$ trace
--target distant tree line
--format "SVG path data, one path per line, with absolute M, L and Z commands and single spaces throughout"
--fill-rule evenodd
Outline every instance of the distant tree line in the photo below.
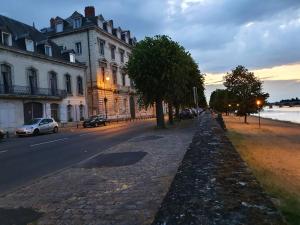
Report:
M 247 123 L 247 117 L 250 113 L 254 113 L 258 111 L 266 102 L 266 100 L 269 96 L 269 94 L 262 91 L 262 82 L 258 78 L 254 76 L 254 73 L 250 72 L 243 66 L 238 66 L 224 77 L 225 80 L 223 84 L 227 89 L 218 89 L 211 93 L 209 104 L 211 108 L 218 112 L 223 113 L 227 113 L 231 111 L 236 111 L 239 116 L 244 116 L 244 122 Z
M 126 69 L 129 76 L 134 82 L 135 87 L 140 98 L 140 103 L 146 107 L 155 105 L 157 121 L 157 126 L 161 128 L 165 127 L 165 124 L 163 110 L 163 102 L 168 103 L 169 118 L 169 122 L 173 124 L 173 108 L 176 112 L 176 116 L 179 116 L 179 112 L 180 108 L 195 106 L 193 96 L 193 87 L 196 87 L 198 91 L 198 97 L 200 106 L 206 106 L 206 101 L 204 93 L 204 75 L 200 71 L 197 64 L 191 56 L 192 55 L 176 42 L 172 41 L 170 37 L 163 35 L 164 36 L 147 37 L 143 40 L 137 43 L 133 50 L 129 60 L 126 66 Z
M 300 100 L 297 96 L 296 98 L 286 99 L 281 100 L 278 102 L 268 104 L 270 105 L 285 106 L 293 106 L 300 105 Z

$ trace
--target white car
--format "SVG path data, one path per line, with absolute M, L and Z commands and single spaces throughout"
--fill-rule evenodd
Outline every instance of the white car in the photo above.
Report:
M 26 123 L 21 127 L 16 130 L 16 134 L 19 136 L 28 135 L 37 135 L 41 133 L 47 133 L 51 132 L 56 133 L 58 132 L 58 125 L 56 121 L 54 119 L 50 118 L 35 118 L 30 121 Z

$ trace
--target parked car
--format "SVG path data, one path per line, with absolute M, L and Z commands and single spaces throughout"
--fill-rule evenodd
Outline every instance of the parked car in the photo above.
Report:
M 5 135 L 5 134 L 4 130 L 0 129 L 0 139 L 3 139 Z
M 21 127 L 16 130 L 16 134 L 19 136 L 28 135 L 37 135 L 41 133 L 47 133 L 51 132 L 56 133 L 58 132 L 58 124 L 54 119 L 50 118 L 35 118 L 30 121 L 26 123 Z
M 101 115 L 94 115 L 96 116 L 92 116 L 85 120 L 84 119 L 83 126 L 84 128 L 89 127 L 96 127 L 100 125 L 104 125 L 105 126 L 107 122 L 107 118 L 106 120 L 105 116 Z
M 185 108 L 187 109 L 184 109 L 180 112 L 179 117 L 180 115 L 180 119 L 189 119 L 194 118 L 194 115 L 191 109 Z

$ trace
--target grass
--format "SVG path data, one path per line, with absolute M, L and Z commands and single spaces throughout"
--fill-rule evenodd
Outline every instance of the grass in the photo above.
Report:
M 249 143 L 245 144 L 247 136 L 234 130 L 229 129 L 227 135 L 244 160 L 245 160 L 264 189 L 273 199 L 275 204 L 278 208 L 286 220 L 290 225 L 300 225 L 300 193 L 296 193 L 290 190 L 289 185 L 284 182 L 284 179 L 281 179 L 280 175 L 274 171 L 266 169 L 256 158 L 257 157 L 254 153 L 253 155 L 251 150 L 253 146 L 249 145 Z

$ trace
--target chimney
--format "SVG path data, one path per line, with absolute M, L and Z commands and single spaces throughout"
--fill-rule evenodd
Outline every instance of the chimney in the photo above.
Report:
M 85 8 L 85 17 L 94 17 L 95 15 L 95 10 L 94 6 L 88 6 L 86 7 Z
M 55 20 L 56 19 L 52 18 L 50 20 L 50 26 L 52 29 L 55 25 Z

